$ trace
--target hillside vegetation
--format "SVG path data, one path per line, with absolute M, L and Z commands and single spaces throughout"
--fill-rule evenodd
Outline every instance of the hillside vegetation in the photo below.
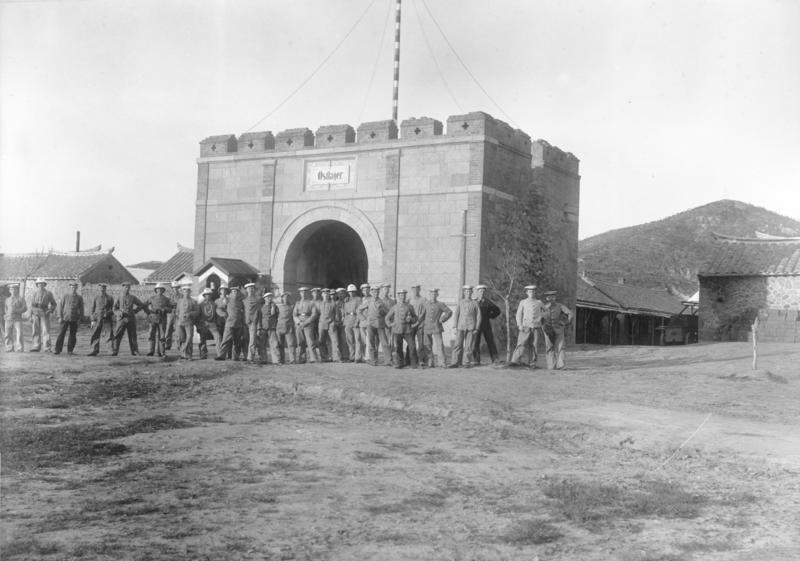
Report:
M 736 236 L 754 236 L 756 231 L 773 235 L 794 236 L 800 235 L 800 222 L 759 207 L 733 200 L 720 200 L 660 220 L 631 227 L 614 230 L 579 241 L 579 255 L 590 278 L 615 281 L 622 276 L 627 284 L 655 288 L 671 287 L 680 294 L 691 295 L 698 289 L 697 273 L 700 267 L 711 257 L 714 247 L 712 233 Z

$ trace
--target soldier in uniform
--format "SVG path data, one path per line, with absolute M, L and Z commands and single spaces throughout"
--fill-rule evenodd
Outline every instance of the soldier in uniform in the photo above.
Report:
M 380 297 L 383 301 L 388 314 L 388 310 L 397 302 L 390 296 L 391 288 L 391 283 L 383 283 L 380 287 Z M 385 326 L 385 335 L 389 346 L 383 350 L 386 357 L 387 364 L 391 362 L 391 358 L 394 351 L 394 339 L 390 326 Z
M 510 362 L 510 366 L 519 366 L 524 354 L 528 354 L 528 365 L 532 368 L 536 368 L 539 335 L 542 319 L 542 302 L 535 297 L 536 285 L 528 285 L 524 287 L 527 297 L 519 303 L 515 318 L 518 329 L 518 340 Z
M 542 307 L 542 326 L 544 334 L 546 350 L 547 368 L 561 370 L 565 369 L 565 327 L 573 320 L 573 314 L 570 309 L 556 301 L 557 292 L 552 290 L 544 293 L 546 300 Z
M 44 352 L 51 352 L 50 319 L 50 315 L 56 311 L 57 304 L 52 292 L 46 289 L 47 282 L 42 277 L 36 279 L 35 283 L 36 289 L 31 300 L 30 315 L 32 330 L 32 343 L 30 352 L 39 352 L 44 347 Z
M 248 345 L 246 360 L 253 362 L 262 360 L 266 360 L 266 356 L 262 357 L 259 356 L 259 350 L 258 331 L 260 323 L 260 314 L 261 308 L 264 302 L 263 298 L 256 294 L 256 286 L 252 281 L 244 285 L 246 293 L 243 303 L 245 312 L 244 317 L 245 328 L 248 335 L 247 339 Z
M 320 314 L 315 302 L 308 297 L 308 288 L 302 286 L 299 290 L 300 300 L 295 304 L 293 312 L 295 324 L 298 347 L 298 362 L 319 362 L 318 345 L 316 333 L 316 321 Z
M 157 283 L 153 290 L 155 294 L 148 299 L 146 303 L 148 316 L 149 328 L 148 338 L 149 342 L 149 350 L 146 356 L 153 356 L 156 352 L 159 357 L 164 356 L 165 352 L 166 327 L 167 323 L 167 315 L 172 311 L 170 299 L 165 295 L 166 287 L 163 283 Z
M 361 335 L 361 354 L 362 360 L 366 360 L 368 356 L 368 348 L 369 344 L 368 337 L 368 322 L 366 318 L 366 313 L 363 314 L 359 311 L 362 303 L 363 304 L 375 295 L 371 295 L 371 288 L 368 283 L 364 283 L 359 286 L 361 293 L 361 301 L 357 309 L 359 330 Z
M 230 287 L 230 294 L 227 298 L 227 305 L 225 309 L 225 313 L 226 321 L 220 351 L 214 360 L 225 360 L 231 355 L 234 361 L 239 361 L 241 355 L 247 351 L 242 347 L 244 326 L 244 309 L 243 298 L 239 298 L 239 286 Z M 221 296 L 218 301 L 222 299 Z
M 403 288 L 397 292 L 397 301 L 388 312 L 385 319 L 387 326 L 391 328 L 394 340 L 394 368 L 402 368 L 406 365 L 403 349 L 403 340 L 408 347 L 408 353 L 410 357 L 410 364 L 412 368 L 418 368 L 418 357 L 414 332 L 418 325 L 418 317 L 414 310 L 413 306 L 405 301 L 407 293 Z
M 171 286 L 174 292 L 169 296 L 170 304 L 170 310 L 167 314 L 165 341 L 165 350 L 171 350 L 173 342 L 174 333 L 176 325 L 175 316 L 175 309 L 176 311 L 178 301 L 181 297 L 180 283 L 176 281 L 172 281 Z
M 371 292 L 376 295 L 364 301 L 360 306 L 359 311 L 366 320 L 368 328 L 368 341 L 367 346 L 369 357 L 367 362 L 373 366 L 377 366 L 379 344 L 384 354 L 383 361 L 386 366 L 390 365 L 392 358 L 389 350 L 390 346 L 386 338 L 386 328 L 385 317 L 389 310 L 385 300 L 377 296 L 380 289 L 380 286 L 373 286 Z
M 216 310 L 216 317 L 217 329 L 220 335 L 220 342 L 223 337 L 225 330 L 227 315 L 227 311 L 230 295 L 230 290 L 227 284 L 222 283 L 220 287 L 218 297 L 215 301 Z M 223 358 L 231 358 L 232 354 L 229 346 L 226 356 Z M 217 351 L 217 356 L 219 356 L 221 345 L 221 341 Z
M 456 368 L 462 366 L 462 353 L 465 361 L 464 367 L 469 368 L 473 365 L 474 338 L 477 333 L 481 320 L 481 312 L 476 301 L 472 299 L 473 286 L 465 284 L 462 288 L 463 297 L 458 303 L 454 314 L 455 336 L 452 352 L 452 361 L 449 367 Z
M 267 364 L 268 349 L 273 364 L 278 364 L 282 361 L 278 347 L 279 343 L 277 333 L 277 328 L 279 312 L 277 305 L 273 302 L 273 292 L 267 292 L 263 298 L 264 302 L 260 311 L 260 321 L 258 333 L 259 341 L 259 350 L 260 360 L 262 364 Z
M 296 360 L 296 350 L 297 346 L 294 329 L 294 320 L 293 307 L 290 301 L 291 293 L 283 292 L 280 296 L 280 301 L 277 305 L 278 313 L 276 329 L 276 333 L 278 341 L 279 363 L 283 364 L 287 363 L 294 364 Z
M 88 356 L 98 356 L 99 350 L 104 325 L 107 323 L 109 327 L 109 339 L 113 339 L 114 326 L 112 321 L 113 317 L 113 312 L 114 298 L 107 293 L 107 283 L 99 283 L 100 292 L 93 300 L 91 312 L 91 326 L 92 331 L 90 341 L 91 350 Z
M 112 356 L 117 356 L 123 335 L 127 333 L 130 351 L 133 356 L 139 356 L 135 313 L 147 307 L 138 298 L 130 293 L 130 282 L 122 282 L 122 293 L 116 299 L 113 306 L 114 314 L 116 318 L 114 334 L 112 340 Z
M 337 323 L 341 321 L 338 304 L 331 299 L 331 291 L 326 288 L 321 290 L 322 300 L 316 305 L 319 311 L 318 328 L 318 346 L 320 350 L 320 354 L 322 362 L 330 362 L 332 361 L 341 362 L 341 359 L 338 342 Z
M 77 293 L 78 286 L 79 282 L 72 282 L 68 285 L 71 287 L 71 292 L 63 296 L 59 304 L 57 314 L 60 324 L 60 330 L 55 345 L 53 353 L 57 355 L 61 353 L 63 346 L 65 336 L 68 330 L 69 334 L 67 344 L 67 354 L 72 356 L 76 343 L 76 334 L 78 323 L 84 316 L 84 302 L 82 296 Z
M 5 301 L 4 322 L 4 340 L 6 352 L 24 352 L 22 320 L 22 316 L 27 310 L 27 304 L 24 297 L 20 296 L 18 283 L 8 284 L 11 294 Z
M 426 355 L 431 367 L 438 366 L 443 368 L 447 366 L 446 358 L 442 336 L 443 328 L 443 324 L 447 322 L 452 315 L 452 310 L 445 304 L 438 301 L 439 288 L 431 288 L 429 291 L 429 299 L 425 305 L 423 330 L 426 350 Z M 436 358 L 437 365 L 434 361 L 434 354 Z
M 347 288 L 349 296 L 344 302 L 342 306 L 342 314 L 343 328 L 348 349 L 348 361 L 358 363 L 363 362 L 361 334 L 359 326 L 359 320 L 358 309 L 362 301 L 354 284 L 350 284 Z
M 497 363 L 498 354 L 492 330 L 491 321 L 499 316 L 501 312 L 500 308 L 486 296 L 487 286 L 482 284 L 476 286 L 477 300 L 481 313 L 482 320 L 475 338 L 474 356 L 476 364 L 480 364 L 480 355 L 481 335 L 485 339 L 489 353 L 491 362 Z
M 338 346 L 341 362 L 352 362 L 350 355 L 349 348 L 346 341 L 346 337 L 343 324 L 344 316 L 343 312 L 344 304 L 349 297 L 345 288 L 340 287 L 335 289 L 335 298 L 331 298 L 336 302 L 337 307 L 338 321 L 336 324 L 336 332 L 338 339 Z
M 201 293 L 203 300 L 199 305 L 199 312 L 197 325 L 197 329 L 199 336 L 199 359 L 207 359 L 208 355 L 207 341 L 212 338 L 214 339 L 217 354 L 219 353 L 221 345 L 221 337 L 217 325 L 216 303 L 212 300 L 213 290 L 209 288 L 205 288 Z
M 428 301 L 420 295 L 421 288 L 420 284 L 415 284 L 411 286 L 411 295 L 409 302 L 413 308 L 418 318 L 417 327 L 413 328 L 412 334 L 414 338 L 418 356 L 419 362 L 423 367 L 427 365 L 427 356 L 425 348 L 424 326 L 425 320 L 425 309 Z M 411 362 L 411 358 L 407 350 L 404 363 L 408 366 Z
M 198 319 L 200 310 L 198 304 L 191 296 L 191 282 L 187 282 L 181 286 L 182 297 L 178 300 L 178 304 L 175 313 L 175 323 L 177 324 L 179 352 L 182 359 L 191 360 L 193 355 L 193 349 L 194 327 Z

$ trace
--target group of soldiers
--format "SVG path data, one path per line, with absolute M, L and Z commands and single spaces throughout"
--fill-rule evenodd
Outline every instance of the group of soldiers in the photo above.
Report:
M 169 296 L 166 284 L 156 284 L 153 295 L 143 301 L 130 292 L 130 283 L 122 283 L 122 291 L 116 298 L 107 293 L 107 284 L 99 284 L 100 292 L 93 300 L 89 314 L 91 321 L 90 357 L 98 355 L 105 330 L 115 357 L 126 333 L 131 355 L 139 355 L 135 315 L 141 311 L 148 317 L 149 356 L 166 356 L 177 334 L 178 357 L 192 360 L 195 330 L 199 338 L 199 358 L 208 358 L 208 340 L 216 343 L 216 360 L 242 360 L 260 363 L 289 364 L 308 362 L 365 362 L 372 365 L 382 364 L 397 367 L 469 367 L 481 364 L 481 339 L 485 339 L 491 363 L 499 364 L 491 323 L 502 312 L 486 295 L 488 287 L 463 285 L 461 297 L 454 310 L 438 300 L 438 288 L 430 288 L 427 299 L 421 295 L 421 285 L 412 285 L 410 295 L 403 288 L 391 296 L 391 284 L 350 286 L 346 288 L 299 288 L 296 303 L 289 292 L 259 294 L 254 283 L 203 289 L 200 302 L 193 297 L 191 283 L 172 283 Z M 536 285 L 525 286 L 526 298 L 519 303 L 515 318 L 520 333 L 509 365 L 536 367 L 540 335 L 544 338 L 548 369 L 564 369 L 564 333 L 574 314 L 556 300 L 556 291 L 544 292 L 545 302 L 536 298 Z M 73 354 L 78 323 L 84 315 L 84 303 L 75 281 L 57 304 L 44 279 L 37 279 L 30 312 L 33 334 L 31 351 L 50 351 L 50 315 L 57 317 L 60 327 L 53 354 L 61 354 L 67 332 L 67 354 Z M 27 302 L 19 294 L 19 285 L 10 285 L 11 293 L 4 306 L 5 351 L 23 351 L 22 316 L 27 310 Z M 453 317 L 453 348 L 448 362 L 442 335 L 445 323 Z

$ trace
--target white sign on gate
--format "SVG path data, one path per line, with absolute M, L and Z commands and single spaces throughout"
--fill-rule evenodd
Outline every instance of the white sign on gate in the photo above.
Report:
M 345 161 L 339 160 L 333 161 L 325 161 L 307 162 L 306 167 L 306 190 L 318 190 L 341 189 L 351 188 L 352 170 L 354 162 L 350 160 Z

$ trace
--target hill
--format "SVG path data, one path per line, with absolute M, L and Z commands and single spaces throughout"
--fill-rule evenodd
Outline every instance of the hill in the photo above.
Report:
M 153 270 L 158 269 L 164 263 L 161 261 L 151 260 L 153 261 L 147 261 L 130 265 L 128 265 L 129 268 L 133 268 Z
M 681 294 L 690 295 L 698 289 L 697 273 L 700 266 L 709 259 L 713 250 L 713 233 L 737 236 L 754 236 L 756 231 L 773 235 L 800 236 L 800 222 L 759 207 L 733 200 L 720 200 L 657 221 L 611 231 L 579 241 L 579 255 L 590 278 L 615 281 L 622 276 L 628 284 L 653 288 L 671 287 Z

